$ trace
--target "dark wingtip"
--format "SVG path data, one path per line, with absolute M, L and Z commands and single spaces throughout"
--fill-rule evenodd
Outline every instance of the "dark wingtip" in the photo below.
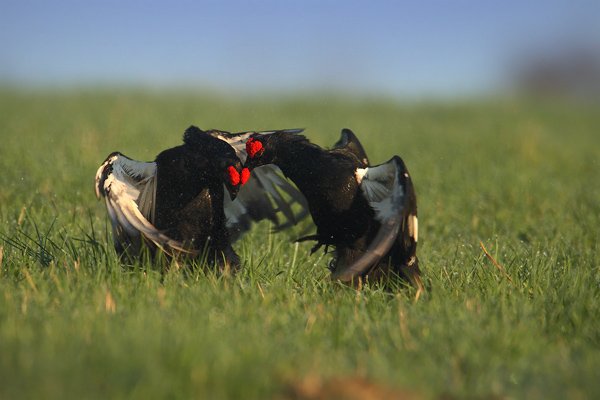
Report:
M 369 166 L 369 160 L 363 147 L 359 140 L 352 130 L 348 128 L 343 128 L 341 131 L 340 139 L 334 144 L 333 149 L 345 149 L 349 151 L 355 155 L 360 161 L 363 167 Z
M 348 128 L 343 128 L 341 131 L 340 138 L 333 147 L 344 147 L 353 142 L 358 142 L 358 139 L 352 130 Z
M 282 130 L 282 132 L 294 134 L 301 133 L 306 129 L 304 128 L 290 128 L 292 129 L 288 129 Z

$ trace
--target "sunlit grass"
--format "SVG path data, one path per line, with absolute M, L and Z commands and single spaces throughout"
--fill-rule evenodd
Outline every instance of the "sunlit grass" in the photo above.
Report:
M 375 384 L 424 396 L 555 398 L 600 396 L 597 372 L 600 367 L 600 278 L 599 265 L 600 187 L 597 176 L 600 169 L 600 110 L 590 106 L 526 102 L 493 102 L 445 104 L 405 104 L 388 101 L 311 98 L 265 99 L 225 99 L 209 95 L 131 92 L 4 93 L 0 94 L 0 266 L 0 398 L 73 398 L 137 397 L 142 398 L 266 398 L 282 395 L 304 378 L 364 377 Z M 356 132 L 375 164 L 399 154 L 406 162 L 415 182 L 419 205 L 420 227 L 419 257 L 431 291 L 415 304 L 411 288 L 391 293 L 369 286 L 358 292 L 328 280 L 328 254 L 309 255 L 310 243 L 295 244 L 291 241 L 310 225 L 306 222 L 288 233 L 272 234 L 268 224 L 259 224 L 236 245 L 245 268 L 236 277 L 222 277 L 205 270 L 171 270 L 164 276 L 146 262 L 132 267 L 121 267 L 114 253 L 104 206 L 94 198 L 93 177 L 97 167 L 114 149 L 139 160 L 151 160 L 161 150 L 179 144 L 184 129 L 189 125 L 230 130 L 306 127 L 306 135 L 322 146 L 335 143 L 343 126 Z M 511 277 L 512 283 L 483 255 L 480 240 Z

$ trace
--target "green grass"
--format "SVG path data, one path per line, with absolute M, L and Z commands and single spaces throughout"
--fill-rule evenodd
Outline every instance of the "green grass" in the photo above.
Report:
M 267 398 L 285 395 L 295 384 L 309 378 L 363 377 L 374 384 L 426 397 L 600 398 L 600 279 L 598 243 L 600 239 L 600 107 L 528 101 L 495 101 L 409 104 L 383 100 L 328 98 L 228 98 L 206 94 L 123 91 L 24 92 L 0 90 L 0 244 L 3 248 L 0 278 L 0 398 Z M 92 181 L 97 167 L 115 149 L 133 158 L 151 160 L 160 150 L 179 144 L 183 130 L 190 124 L 232 130 L 304 127 L 310 139 L 324 146 L 335 142 L 344 126 L 357 132 L 374 163 L 387 161 L 394 153 L 404 157 L 417 189 L 420 223 L 419 257 L 432 291 L 415 303 L 411 288 L 392 293 L 366 287 L 361 293 L 328 280 L 327 255 L 309 256 L 310 242 L 297 246 L 290 242 L 306 225 L 276 236 L 269 233 L 269 224 L 259 224 L 235 246 L 244 261 L 243 272 L 229 279 L 208 273 L 171 270 L 164 278 L 147 263 L 131 269 L 120 266 L 113 251 L 104 204 L 95 200 Z M 507 271 L 512 284 L 483 256 L 480 240 Z

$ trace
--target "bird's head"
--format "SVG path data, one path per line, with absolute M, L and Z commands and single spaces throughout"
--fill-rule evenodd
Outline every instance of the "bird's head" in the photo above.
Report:
M 223 181 L 230 195 L 232 201 L 235 199 L 242 185 L 246 183 L 250 176 L 250 170 L 247 168 L 242 168 L 241 164 L 238 158 L 236 156 L 235 160 L 231 159 L 223 159 L 220 164 L 221 169 L 223 176 Z
M 243 168 L 239 159 L 234 149 L 226 142 L 194 126 L 190 126 L 184 133 L 184 142 L 190 149 L 189 153 L 193 164 L 200 168 L 204 168 L 210 176 L 221 180 L 229 192 L 232 201 L 236 198 L 241 186 L 246 183 L 250 176 L 250 172 L 247 168 Z
M 244 166 L 250 170 L 250 171 L 260 166 L 273 163 L 274 161 L 274 153 L 270 145 L 270 135 L 253 134 L 246 142 L 246 146 L 247 158 Z

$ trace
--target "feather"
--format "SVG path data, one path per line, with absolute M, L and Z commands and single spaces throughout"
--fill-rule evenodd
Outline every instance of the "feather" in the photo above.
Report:
M 120 244 L 119 248 L 126 248 L 133 245 L 132 251 L 139 252 L 142 238 L 149 240 L 169 254 L 173 250 L 188 252 L 183 244 L 168 237 L 154 226 L 156 198 L 156 163 L 135 161 L 119 153 L 112 153 L 100 167 L 96 174 L 96 193 L 98 197 L 105 197 L 106 205 L 112 225 L 115 244 Z
M 377 234 L 366 250 L 365 254 L 345 269 L 336 273 L 333 278 L 347 282 L 361 275 L 374 265 L 387 254 L 395 243 L 405 218 L 405 212 L 408 208 L 407 203 L 410 197 L 405 195 L 407 182 L 409 177 L 403 162 L 400 157 L 396 156 L 386 163 L 373 167 L 369 167 L 357 174 L 357 176 L 361 175 L 360 182 L 360 188 L 371 206 L 375 212 L 375 218 L 382 224 Z
M 308 208 L 305 197 L 293 186 L 281 177 L 279 168 L 274 165 L 266 165 L 253 170 L 250 178 L 240 191 L 236 199 L 232 202 L 226 198 L 224 205 L 227 224 L 232 240 L 236 240 L 239 236 L 250 228 L 252 221 L 257 222 L 267 218 L 275 225 L 274 231 L 282 230 L 294 225 L 308 215 Z M 291 207 L 295 203 L 300 205 L 300 211 L 296 214 Z M 279 222 L 278 212 L 282 213 L 285 219 L 283 223 Z M 286 193 L 288 198 L 284 198 L 280 190 Z
M 354 133 L 350 129 L 344 128 L 341 133 L 340 139 L 334 145 L 334 149 L 344 150 L 356 156 L 361 163 L 363 167 L 369 166 L 369 160 L 365 151 L 362 145 Z
M 247 156 L 245 143 L 249 137 L 255 134 L 269 135 L 276 133 L 286 133 L 295 134 L 303 132 L 304 128 L 295 128 L 293 129 L 276 130 L 266 131 L 261 131 L 257 132 L 253 131 L 234 133 L 218 130 L 209 130 L 207 133 L 217 138 L 226 142 L 233 147 L 242 164 L 245 163 Z

